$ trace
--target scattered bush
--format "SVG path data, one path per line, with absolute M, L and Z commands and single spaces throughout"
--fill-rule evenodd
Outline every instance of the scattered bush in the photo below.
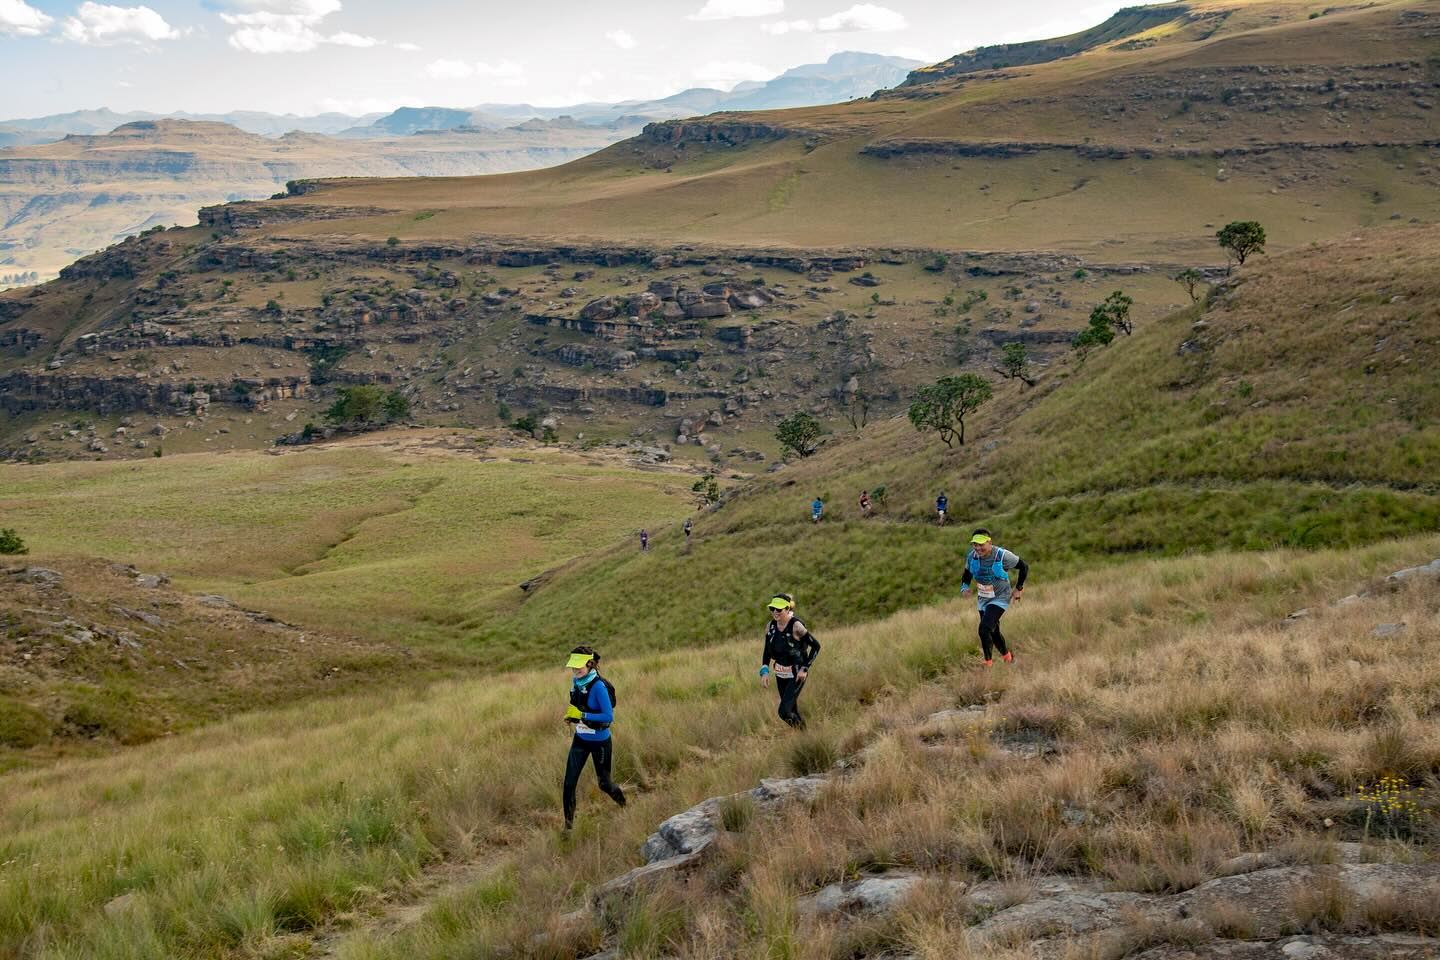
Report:
M 29 552 L 23 540 L 14 529 L 10 528 L 0 529 L 0 555 L 23 555 Z
M 1263 253 L 1267 235 L 1261 224 L 1255 221 L 1233 221 L 1216 232 L 1217 241 L 1229 258 L 1233 259 L 1242 267 L 1248 256 L 1257 253 Z
M 409 401 L 397 391 L 384 391 L 378 386 L 364 385 L 340 389 L 337 399 L 325 413 L 326 419 L 334 423 L 355 426 L 385 423 L 409 415 Z
M 822 432 L 821 424 L 810 414 L 802 411 L 782 420 L 778 425 L 775 436 L 784 448 L 793 452 L 802 457 L 807 457 L 814 453 Z
M 908 416 L 915 429 L 921 432 L 936 430 L 947 447 L 952 447 L 956 440 L 964 446 L 964 418 L 992 397 L 993 391 L 988 381 L 972 373 L 942 378 L 934 384 L 920 389 L 909 409 Z

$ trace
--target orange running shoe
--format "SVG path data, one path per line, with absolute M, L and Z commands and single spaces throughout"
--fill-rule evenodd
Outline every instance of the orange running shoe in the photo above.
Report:
M 1002 657 L 1003 661 L 1007 663 L 1012 663 L 1014 659 L 1013 653 L 1007 651 Z
M 993 660 L 989 659 L 985 659 L 983 662 L 983 666 L 988 668 L 993 666 Z

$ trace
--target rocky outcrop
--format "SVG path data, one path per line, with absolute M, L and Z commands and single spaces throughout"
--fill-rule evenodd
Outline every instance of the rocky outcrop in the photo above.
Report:
M 307 378 L 239 378 L 218 384 L 174 383 L 131 377 L 103 377 L 60 374 L 39 374 L 17 371 L 0 377 L 0 409 L 13 416 L 29 412 L 53 410 L 89 410 L 103 415 L 139 411 L 155 414 L 185 415 L 203 412 L 213 400 L 222 399 L 257 407 L 273 399 L 308 396 L 310 388 Z
M 884 159 L 927 155 L 1002 159 L 1035 155 L 1042 152 L 1065 151 L 1086 159 L 1130 159 L 1220 157 L 1323 150 L 1356 150 L 1370 148 L 1425 148 L 1440 146 L 1440 139 L 1427 138 L 1399 141 L 1392 140 L 1364 141 L 1346 139 L 1293 141 L 1197 147 L 1163 146 L 1047 141 L 979 141 L 944 138 L 919 137 L 915 138 L 892 138 L 876 141 L 861 148 L 861 154 Z
M 788 138 L 809 138 L 819 135 L 819 131 L 761 122 L 736 120 L 732 121 L 702 118 L 697 120 L 673 120 L 649 124 L 642 131 L 640 138 L 652 144 L 671 145 L 693 143 L 723 144 L 733 146 L 754 142 L 770 141 Z

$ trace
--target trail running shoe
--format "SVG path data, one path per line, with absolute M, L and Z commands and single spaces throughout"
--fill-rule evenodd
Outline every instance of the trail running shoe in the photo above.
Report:
M 1007 652 L 1002 656 L 1002 660 L 1007 663 L 1013 663 L 1014 659 L 1013 653 Z
M 982 661 L 984 667 L 988 668 L 993 666 L 993 660 L 990 659 L 986 659 Z

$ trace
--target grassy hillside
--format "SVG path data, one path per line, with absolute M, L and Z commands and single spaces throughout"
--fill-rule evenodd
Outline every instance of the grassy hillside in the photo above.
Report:
M 1246 2 L 1187 4 L 1212 29 L 1168 31 L 1167 25 L 1057 61 L 953 78 L 895 91 L 866 102 L 676 122 L 576 163 L 546 172 L 492 178 L 337 182 L 272 207 L 275 219 L 290 221 L 285 208 L 351 209 L 344 231 L 371 238 L 461 239 L 476 234 L 805 246 L 863 245 L 999 250 L 1042 248 L 1148 259 L 1213 258 L 1206 223 L 1253 216 L 1268 222 L 1276 247 L 1293 247 L 1399 214 L 1433 221 L 1440 213 L 1430 181 L 1435 134 L 1427 106 L 1438 50 L 1424 25 L 1440 5 L 1423 0 L 1338 10 L 1302 3 Z M 282 235 L 317 236 L 335 232 L 335 223 L 277 224 Z M 410 221 L 415 210 L 444 210 L 419 226 Z
M 1249 264 L 1209 302 L 1142 326 L 1080 365 L 1073 358 L 1048 369 L 1033 390 L 1006 386 L 972 419 L 968 444 L 949 450 L 900 419 L 874 425 L 855 436 L 846 426 L 818 455 L 751 483 L 696 526 L 696 545 L 673 560 L 681 538 L 671 530 L 648 558 L 617 550 L 576 564 L 493 629 L 543 633 L 562 620 L 622 644 L 666 638 L 679 644 L 752 628 L 760 600 L 775 589 L 798 592 L 816 623 L 855 622 L 954 593 L 968 530 L 982 524 L 1035 565 L 1037 579 L 1132 555 L 1357 544 L 1439 527 L 1440 385 L 1432 373 L 1440 355 L 1440 285 L 1431 266 L 1440 247 L 1440 231 L 1428 227 L 1377 231 Z M 678 582 L 704 584 L 676 617 L 671 597 L 643 589 L 678 563 Z M 884 484 L 888 502 L 872 520 L 859 520 L 856 497 Z M 933 524 L 933 498 L 946 490 L 955 524 L 943 531 Z M 828 502 L 830 519 L 818 528 L 808 523 L 808 502 L 818 494 Z
M 1432 586 L 1331 610 L 1324 604 L 1374 576 L 1436 555 L 1434 536 L 1353 550 L 1259 554 L 1242 566 L 1220 557 L 1138 561 L 1038 588 L 1012 616 L 1022 666 L 991 677 L 974 672 L 969 605 L 954 603 L 831 634 L 807 698 L 812 732 L 798 739 L 773 719 L 773 695 L 754 686 L 752 641 L 613 662 L 608 670 L 623 691 L 616 771 L 633 796 L 623 813 L 599 807 L 588 786 L 577 836 L 558 838 L 557 784 L 566 740 L 558 718 L 565 679 L 558 667 L 410 692 L 379 693 L 250 716 L 107 758 L 6 775 L 0 793 L 0 955 L 8 958 L 273 957 L 304 955 L 318 937 L 345 958 L 490 956 L 537 949 L 531 937 L 580 901 L 590 887 L 633 866 L 635 846 L 661 819 L 708 795 L 749 787 L 761 776 L 816 769 L 840 754 L 873 747 L 857 777 L 827 795 L 807 830 L 755 821 L 693 885 L 627 906 L 626 954 L 863 956 L 833 940 L 843 932 L 803 925 L 788 908 L 799 893 L 885 863 L 948 871 L 958 879 L 1025 876 L 1057 870 L 1097 876 L 1124 890 L 1184 889 L 1213 874 L 1227 856 L 1303 841 L 1358 838 L 1364 805 L 1344 798 L 1388 773 L 1434 788 L 1440 757 L 1432 720 L 1438 646 Z M 1061 744 L 1060 758 L 1037 767 L 1005 764 L 984 740 L 944 753 L 924 752 L 911 726 L 933 709 L 992 701 L 1015 736 L 1044 735 Z M 404 911 L 421 922 L 393 942 L 365 919 L 417 894 L 421 872 L 445 862 L 457 881 L 449 893 Z M 605 931 L 586 927 L 552 956 L 583 956 Z M 1368 632 L 1375 622 L 1407 622 L 1403 634 L 1377 647 Z M 1286 628 L 1276 622 L 1300 605 L 1323 610 L 1313 620 Z M 939 934 L 929 930 L 888 933 L 915 950 Z M 1089 811 L 1080 827 L 1059 817 L 1063 802 Z M 336 921 L 361 927 L 353 942 L 336 944 Z M 1429 842 L 1416 835 L 1407 855 L 1426 858 Z M 1324 816 L 1343 819 L 1327 834 Z
M 75 463 L 3 468 L 5 525 L 18 528 L 39 565 L 52 558 L 100 556 L 170 574 L 186 589 L 215 594 L 298 623 L 382 641 L 463 648 L 468 635 L 455 629 L 456 622 L 470 616 L 488 617 L 513 605 L 519 583 L 606 542 L 628 537 L 641 527 L 673 521 L 690 511 L 692 475 L 683 470 L 638 469 L 613 456 L 488 445 L 466 434 L 437 433 L 382 435 L 274 456 L 251 453 L 185 455 L 124 464 Z M 493 648 L 486 655 L 504 663 L 506 652 Z

